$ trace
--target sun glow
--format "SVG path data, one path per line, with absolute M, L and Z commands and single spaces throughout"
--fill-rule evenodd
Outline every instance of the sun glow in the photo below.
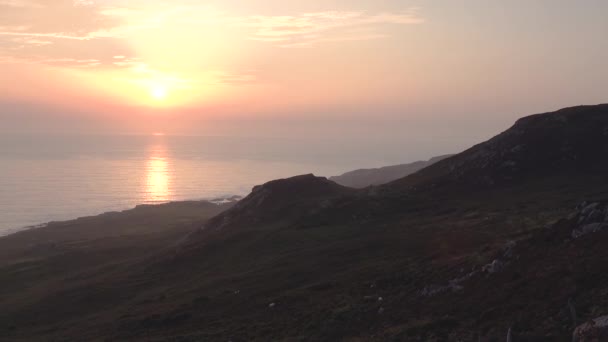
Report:
M 156 100 L 160 101 L 165 99 L 168 95 L 168 91 L 166 87 L 158 85 L 152 87 L 150 91 L 150 95 Z
M 226 100 L 228 93 L 232 101 L 237 94 L 235 86 L 222 84 L 222 79 L 228 77 L 222 73 L 209 71 L 189 72 L 181 70 L 158 70 L 151 67 L 139 65 L 121 69 L 104 69 L 104 73 L 96 69 L 78 69 L 58 67 L 54 68 L 44 68 L 50 73 L 58 75 L 51 78 L 65 78 L 66 84 L 73 85 L 79 88 L 72 91 L 80 91 L 100 99 L 105 103 L 110 103 L 114 105 L 126 105 L 130 107 L 161 109 L 172 109 L 189 108 L 203 104 L 208 105 L 221 102 Z

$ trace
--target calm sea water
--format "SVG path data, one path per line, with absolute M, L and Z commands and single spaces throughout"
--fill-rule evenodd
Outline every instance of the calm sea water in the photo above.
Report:
M 12 135 L 0 137 L 0 236 L 25 227 L 51 221 L 72 219 L 78 217 L 131 208 L 139 204 L 150 204 L 193 199 L 209 199 L 231 195 L 246 195 L 253 186 L 274 179 L 307 173 L 330 177 L 357 168 L 392 164 L 414 159 L 419 156 L 408 156 L 396 145 L 389 149 L 389 144 L 362 142 L 358 144 L 332 141 L 250 138 L 143 136 L 67 136 Z

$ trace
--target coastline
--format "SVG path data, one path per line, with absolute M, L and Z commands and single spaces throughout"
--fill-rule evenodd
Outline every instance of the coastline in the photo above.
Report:
M 42 223 L 34 225 L 30 225 L 18 228 L 9 228 L 0 232 L 0 239 L 20 232 L 33 230 L 43 228 L 54 222 L 55 221 L 49 221 L 51 222 Z
M 8 228 L 4 230 L 0 230 L 0 239 L 2 239 L 19 233 L 28 232 L 50 227 L 54 225 L 59 225 L 86 220 L 91 219 L 101 218 L 105 216 L 115 215 L 128 213 L 137 210 L 156 208 L 167 206 L 194 204 L 200 204 L 209 203 L 220 207 L 224 205 L 230 205 L 236 203 L 245 196 L 237 195 L 228 195 L 209 199 L 173 201 L 150 204 L 138 204 L 133 207 L 122 210 L 116 210 L 106 211 L 98 214 L 79 216 L 73 219 L 59 220 L 54 220 L 46 222 L 14 228 Z

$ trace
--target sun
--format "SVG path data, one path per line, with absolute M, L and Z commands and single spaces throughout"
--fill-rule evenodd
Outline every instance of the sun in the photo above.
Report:
M 150 90 L 150 95 L 155 99 L 159 101 L 163 100 L 167 97 L 168 93 L 168 91 L 166 87 L 158 85 L 154 85 Z

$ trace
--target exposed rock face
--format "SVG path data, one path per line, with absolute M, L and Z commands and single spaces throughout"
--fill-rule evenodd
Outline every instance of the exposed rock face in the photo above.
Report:
M 574 332 L 573 337 L 573 342 L 599 342 L 608 341 L 608 316 L 602 316 L 596 318 L 577 327 Z
M 499 272 L 504 266 L 503 262 L 498 259 L 494 259 L 490 264 L 485 265 L 482 269 L 482 271 L 491 274 Z
M 594 233 L 608 228 L 608 203 L 595 202 L 591 203 L 584 202 L 577 208 L 577 212 L 572 215 L 576 221 L 576 225 L 572 231 L 572 238 L 578 238 L 588 234 Z
M 464 283 L 468 280 L 479 275 L 486 275 L 488 276 L 501 271 L 507 266 L 513 257 L 515 245 L 517 244 L 513 241 L 509 241 L 502 249 L 499 255 L 492 262 L 482 266 L 479 268 L 475 268 L 468 273 L 448 281 L 447 285 L 435 285 L 427 286 L 420 291 L 419 290 L 419 295 L 426 297 L 434 296 L 435 295 L 446 292 L 456 292 L 464 290 Z
M 451 156 L 453 155 L 445 155 L 432 158 L 427 161 L 419 161 L 411 163 L 368 169 L 361 169 L 345 173 L 339 176 L 329 177 L 330 180 L 342 185 L 355 188 L 363 188 L 374 185 L 380 185 L 405 177 Z

